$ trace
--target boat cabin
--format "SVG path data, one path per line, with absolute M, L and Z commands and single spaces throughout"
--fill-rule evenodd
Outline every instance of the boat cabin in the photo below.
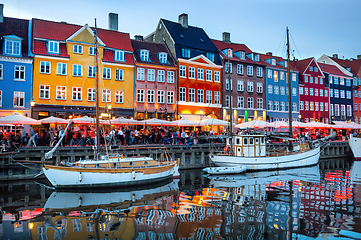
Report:
M 234 153 L 235 156 L 248 157 L 265 157 L 266 155 L 266 136 L 264 135 L 238 135 L 233 137 L 233 141 Z M 228 138 L 227 141 L 227 146 L 231 146 Z

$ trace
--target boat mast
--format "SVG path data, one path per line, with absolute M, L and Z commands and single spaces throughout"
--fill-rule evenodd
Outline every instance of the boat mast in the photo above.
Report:
M 292 92 L 290 70 L 290 55 L 289 36 L 289 30 L 287 26 L 287 28 L 287 66 L 287 72 L 288 90 L 289 94 L 288 95 L 288 99 L 289 105 L 288 109 L 289 117 L 289 137 L 292 138 L 293 138 L 292 125 Z
M 230 145 L 230 150 L 232 154 L 233 145 L 232 132 L 233 129 L 232 124 L 233 120 L 232 107 L 232 85 L 231 74 L 231 70 L 230 59 L 228 59 L 228 72 L 229 90 L 229 108 L 230 112 L 229 129 L 228 133 L 229 137 Z M 227 71 L 227 68 L 226 69 Z
M 99 92 L 98 73 L 98 49 L 97 32 L 97 28 L 96 17 L 95 19 L 94 39 L 95 45 L 95 86 L 96 90 L 95 88 L 96 97 L 95 95 L 96 109 L 96 153 L 96 159 L 98 159 L 99 152 L 100 146 L 100 139 L 99 128 L 100 130 L 99 123 Z

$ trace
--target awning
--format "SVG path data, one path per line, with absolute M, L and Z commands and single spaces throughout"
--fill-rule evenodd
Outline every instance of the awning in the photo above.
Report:
M 202 120 L 206 120 L 207 118 L 207 116 L 206 115 L 194 114 L 178 114 L 180 115 L 182 119 L 188 120 L 196 122 L 201 122 Z

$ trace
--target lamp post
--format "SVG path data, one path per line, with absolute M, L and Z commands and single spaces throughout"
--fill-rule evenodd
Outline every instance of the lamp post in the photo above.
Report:
M 301 114 L 298 115 L 299 121 L 300 123 L 301 121 Z
M 30 102 L 31 110 L 31 114 L 30 116 L 32 119 L 33 115 L 33 107 L 34 107 L 36 103 L 34 99 L 33 100 L 33 96 Z
M 110 110 L 112 109 L 112 105 L 109 103 L 107 106 L 108 111 L 108 115 L 109 119 L 111 119 L 111 115 Z
M 200 123 L 201 121 L 201 116 L 202 118 L 203 111 L 202 106 L 200 109 Z

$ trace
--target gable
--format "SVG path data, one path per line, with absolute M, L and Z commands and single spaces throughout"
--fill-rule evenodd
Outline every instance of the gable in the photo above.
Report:
M 204 64 L 213 65 L 215 66 L 216 64 L 211 61 L 203 55 L 199 55 L 199 56 L 189 59 L 189 61 L 200 63 Z
M 72 41 L 88 43 L 94 44 L 94 37 L 89 31 L 85 30 L 84 30 L 78 34 L 71 39 Z

